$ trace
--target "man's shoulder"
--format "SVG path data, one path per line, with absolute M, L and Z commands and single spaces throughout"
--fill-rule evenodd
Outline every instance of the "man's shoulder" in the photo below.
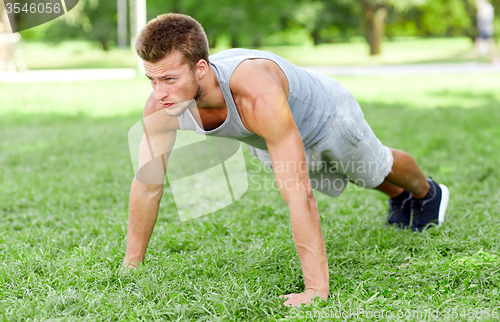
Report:
M 240 89 L 245 88 L 247 92 L 257 94 L 257 92 L 268 90 L 269 83 L 277 83 L 276 70 L 271 69 L 274 65 L 275 69 L 280 69 L 273 61 L 262 59 L 253 59 L 251 60 L 245 60 L 240 63 L 234 71 L 230 81 L 230 87 L 232 91 L 238 92 Z
M 252 49 L 240 48 L 233 48 L 229 49 L 223 50 L 214 54 L 210 55 L 209 60 L 212 62 L 219 62 L 236 60 L 241 59 L 243 60 L 255 58 L 263 58 L 268 57 L 274 55 L 273 53 L 266 51 Z

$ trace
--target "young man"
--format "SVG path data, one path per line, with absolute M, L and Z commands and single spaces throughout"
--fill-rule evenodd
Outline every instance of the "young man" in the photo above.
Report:
M 297 305 L 310 302 L 314 296 L 329 297 L 329 276 L 325 246 L 321 230 L 317 205 L 313 196 L 312 187 L 332 196 L 338 196 L 345 186 L 331 185 L 311 187 L 309 178 L 321 172 L 331 180 L 353 181 L 369 188 L 375 188 L 390 196 L 388 223 L 421 231 L 431 223 L 439 224 L 443 221 L 448 199 L 448 189 L 424 177 L 413 158 L 405 152 L 385 147 L 376 137 L 364 119 L 362 111 L 351 93 L 330 77 L 304 71 L 276 55 L 266 52 L 242 49 L 227 50 L 209 57 L 207 38 L 201 25 L 190 17 L 178 14 L 166 14 L 153 19 L 142 31 L 136 43 L 137 54 L 144 60 L 144 67 L 154 89 L 146 103 L 144 111 L 145 123 L 147 117 L 159 111 L 166 111 L 162 124 L 162 133 L 155 133 L 162 138 L 165 154 L 154 159 L 150 152 L 155 148 L 147 135 L 141 146 L 140 166 L 150 165 L 148 172 L 134 179 L 131 188 L 127 247 L 124 266 L 135 266 L 143 259 L 158 213 L 159 202 L 163 191 L 163 178 L 176 130 L 193 130 L 207 135 L 233 138 L 248 143 L 254 156 L 273 167 L 276 181 L 287 184 L 278 185 L 279 191 L 289 208 L 294 241 L 301 261 L 305 283 L 304 293 L 286 295 L 285 305 Z M 299 165 L 310 164 L 310 160 L 324 162 L 332 167 L 323 171 L 305 170 Z M 195 100 L 197 107 L 182 103 Z M 413 211 L 413 223 L 409 218 Z M 294 164 L 299 166 L 278 166 Z

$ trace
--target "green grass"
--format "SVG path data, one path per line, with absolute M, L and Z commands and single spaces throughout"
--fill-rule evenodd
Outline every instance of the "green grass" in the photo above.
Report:
M 45 69 L 88 68 L 120 68 L 135 67 L 137 63 L 136 54 L 129 48 L 122 49 L 114 47 L 108 51 L 104 51 L 99 45 L 84 41 L 69 41 L 56 44 L 41 42 L 23 42 L 20 47 L 23 51 L 23 55 L 28 69 Z
M 368 46 L 365 41 L 359 42 L 332 44 L 295 46 L 266 46 L 258 49 L 272 51 L 299 65 L 372 65 L 418 63 L 438 63 L 467 62 L 473 60 L 472 51 L 472 42 L 467 38 L 432 38 L 426 39 L 403 38 L 384 42 L 381 56 L 372 57 L 368 55 Z M 23 50 L 27 66 L 31 69 L 64 68 L 88 68 L 135 67 L 136 63 L 135 54 L 129 49 L 115 49 L 105 52 L 96 45 L 81 41 L 61 43 L 55 46 L 51 44 L 38 42 L 24 42 L 21 47 Z M 227 48 L 223 47 L 211 48 L 212 54 Z M 486 58 L 479 60 L 486 62 Z
M 300 311 L 279 307 L 279 295 L 303 290 L 300 264 L 292 240 L 288 210 L 277 191 L 258 191 L 252 182 L 246 195 L 233 205 L 206 216 L 182 223 L 177 215 L 170 190 L 166 187 L 158 220 L 144 265 L 137 271 L 125 271 L 120 268 L 124 256 L 129 187 L 133 175 L 127 144 L 127 131 L 141 116 L 142 105 L 150 90 L 146 80 L 98 82 L 1 84 L 2 103 L 0 126 L 0 317 L 7 321 L 50 321 L 221 320 L 283 320 L 287 316 L 296 316 Z M 500 171 L 497 166 L 500 155 L 500 103 L 495 74 L 452 75 L 375 77 L 343 77 L 338 80 L 355 93 L 373 130 L 385 144 L 408 151 L 417 159 L 424 172 L 450 187 L 451 199 L 446 221 L 442 227 L 419 234 L 383 228 L 387 205 L 386 197 L 375 191 L 347 191 L 336 200 L 316 193 L 330 266 L 330 299 L 302 309 L 301 313 L 367 310 L 431 310 L 497 308 L 500 302 L 500 254 L 498 238 L 500 223 Z M 247 164 L 254 183 L 270 176 Z

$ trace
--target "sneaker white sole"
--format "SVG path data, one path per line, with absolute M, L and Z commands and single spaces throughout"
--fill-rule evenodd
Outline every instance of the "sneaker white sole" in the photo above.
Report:
M 443 184 L 439 184 L 439 188 L 440 187 L 442 191 L 442 195 L 439 209 L 438 220 L 438 226 L 440 226 L 444 221 L 446 211 L 449 201 L 449 196 L 450 194 L 448 188 L 444 185 Z

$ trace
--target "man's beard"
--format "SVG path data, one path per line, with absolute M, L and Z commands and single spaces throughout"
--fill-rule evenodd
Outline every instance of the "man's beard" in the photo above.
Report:
M 174 117 L 178 117 L 184 113 L 188 108 L 196 108 L 197 106 L 198 101 L 202 98 L 203 94 L 203 90 L 199 84 L 197 84 L 197 90 L 195 95 L 193 99 L 180 103 L 175 104 L 172 108 L 168 108 L 166 109 L 166 113 L 170 116 Z
M 194 98 L 193 98 L 198 104 L 199 99 L 203 96 L 203 91 L 200 85 L 198 83 L 197 85 L 197 91 Z

